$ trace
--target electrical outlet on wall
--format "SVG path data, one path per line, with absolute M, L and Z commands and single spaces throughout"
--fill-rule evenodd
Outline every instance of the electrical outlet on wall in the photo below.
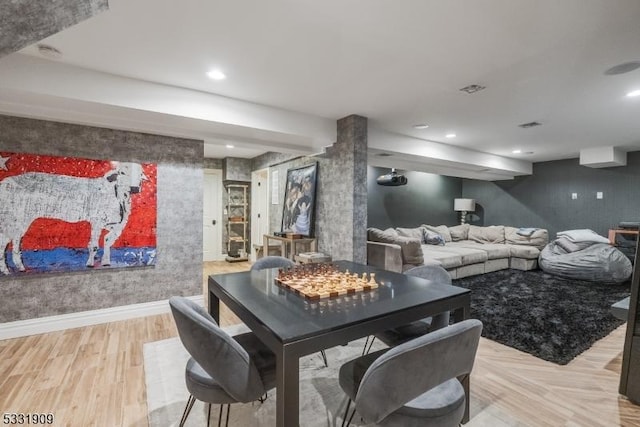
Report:
M 571 193 L 571 198 L 572 200 L 576 200 L 578 198 L 578 194 L 576 193 Z
M 599 199 L 603 199 L 603 192 L 597 192 L 596 194 L 596 198 Z

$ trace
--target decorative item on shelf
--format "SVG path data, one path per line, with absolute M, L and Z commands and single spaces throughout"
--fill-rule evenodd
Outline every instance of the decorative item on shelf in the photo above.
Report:
M 230 218 L 229 216 L 229 221 L 232 222 L 236 222 L 240 223 L 244 221 L 244 217 L 240 216 L 231 216 Z
M 465 224 L 466 220 L 466 216 L 468 212 L 474 212 L 476 203 L 475 199 L 460 198 L 456 198 L 454 201 L 454 211 L 459 211 L 461 216 L 460 221 L 461 224 Z
M 304 237 L 301 234 L 297 233 L 286 233 L 286 237 L 290 239 L 300 239 Z

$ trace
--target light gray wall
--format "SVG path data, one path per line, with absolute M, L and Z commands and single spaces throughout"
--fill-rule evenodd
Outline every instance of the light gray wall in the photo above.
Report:
M 223 180 L 224 181 L 250 182 L 251 180 L 252 163 L 251 159 L 237 158 L 227 157 L 222 160 Z
M 64 29 L 80 22 L 108 9 L 108 0 L 57 0 L 53 1 L 35 0 L 2 0 L 0 4 L 0 57 L 10 54 L 39 41 Z
M 173 295 L 196 295 L 202 293 L 202 269 L 203 141 L 191 140 L 13 117 L 0 115 L 0 151 L 134 162 L 157 163 L 157 263 L 155 267 L 113 269 L 71 273 L 0 277 L 0 323 L 166 299 Z
M 315 215 L 315 233 L 319 251 L 331 255 L 334 260 L 343 259 L 366 263 L 367 192 L 367 165 L 366 161 L 367 141 L 367 118 L 352 115 L 338 121 L 338 140 L 328 151 L 326 157 L 301 157 L 270 167 L 270 174 L 278 170 L 279 204 L 270 204 L 270 231 L 280 231 L 287 170 L 318 162 Z M 263 167 L 265 162 L 254 162 Z M 276 155 L 271 160 L 281 160 Z
M 205 158 L 203 160 L 203 168 L 208 169 L 218 169 L 222 170 L 223 166 L 223 159 Z

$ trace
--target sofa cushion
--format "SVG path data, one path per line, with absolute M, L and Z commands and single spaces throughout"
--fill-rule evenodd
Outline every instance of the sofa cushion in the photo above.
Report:
M 470 224 L 460 224 L 462 225 L 452 226 L 454 227 L 449 227 L 449 231 L 451 235 L 451 240 L 454 242 L 468 239 L 469 225 Z
M 438 251 L 451 253 L 460 256 L 462 261 L 462 265 L 467 265 L 471 264 L 480 263 L 487 261 L 488 257 L 487 252 L 483 250 L 464 247 L 447 244 L 443 247 L 438 247 Z
M 404 264 L 422 264 L 424 261 L 423 253 L 421 247 L 421 240 L 393 234 L 389 232 L 380 230 L 376 228 L 368 228 L 368 240 L 375 242 L 398 244 L 401 249 L 402 259 Z
M 541 250 L 549 243 L 548 232 L 546 229 L 538 229 L 529 236 L 525 236 L 518 234 L 518 228 L 514 227 L 510 227 L 506 226 L 505 229 L 505 243 L 513 245 L 524 245 L 533 246 Z
M 440 251 L 441 247 L 442 246 L 424 245 L 422 247 L 425 259 L 426 260 L 435 260 L 439 262 L 443 268 L 450 269 L 459 267 L 463 265 L 462 261 L 462 257 L 454 253 L 450 252 L 446 252 Z
M 449 231 L 449 229 L 446 225 L 434 226 L 423 224 L 422 227 L 439 234 L 444 238 L 445 242 L 451 242 L 452 240 L 451 235 Z
M 493 226 L 483 227 L 471 225 L 469 228 L 468 237 L 469 240 L 480 243 L 492 243 L 501 244 L 505 243 L 505 235 L 504 226 Z
M 540 251 L 537 247 L 533 246 L 519 245 L 504 245 L 509 247 L 511 256 L 512 257 L 527 259 L 537 259 L 540 253 Z
M 415 228 L 397 228 L 395 229 L 400 236 L 408 237 L 412 238 L 417 239 L 424 243 L 423 238 L 424 240 L 424 236 L 423 234 L 424 228 L 422 227 L 419 227 Z
M 475 242 L 468 240 L 464 240 L 466 241 L 452 242 L 447 245 L 453 246 L 457 246 L 469 248 L 471 249 L 482 250 L 486 252 L 489 260 L 495 259 L 508 258 L 510 257 L 510 246 L 503 244 L 498 244 L 486 243 L 484 244 Z

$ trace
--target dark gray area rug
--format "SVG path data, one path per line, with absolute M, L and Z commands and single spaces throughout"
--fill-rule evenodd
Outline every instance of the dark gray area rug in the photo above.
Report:
M 452 284 L 471 290 L 471 317 L 481 320 L 484 325 L 482 336 L 533 355 L 539 358 L 562 365 L 566 364 L 623 323 L 610 313 L 610 305 L 629 295 L 630 282 L 614 285 L 566 279 L 547 274 L 540 270 L 528 271 L 503 270 L 495 272 L 454 280 Z

